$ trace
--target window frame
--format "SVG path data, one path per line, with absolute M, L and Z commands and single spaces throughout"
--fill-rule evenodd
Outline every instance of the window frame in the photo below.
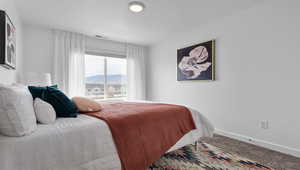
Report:
M 110 53 L 103 53 L 88 51 L 85 52 L 85 58 L 87 54 L 88 55 L 89 55 L 101 57 L 104 59 L 104 89 L 103 87 L 104 92 L 103 99 L 94 99 L 97 100 L 116 100 L 120 99 L 123 100 L 127 98 L 128 96 L 127 90 L 126 91 L 126 96 L 122 97 L 112 98 L 108 98 L 107 95 L 108 86 L 107 77 L 107 58 L 116 58 L 125 59 L 126 61 L 127 57 L 124 55 L 122 55 Z M 126 69 L 127 67 L 127 62 L 126 64 Z M 127 70 L 126 72 L 126 77 L 127 75 Z M 88 97 L 87 95 L 86 97 Z M 85 66 L 86 68 L 86 65 Z M 86 82 L 85 83 L 86 85 Z M 126 88 L 127 89 L 127 86 Z

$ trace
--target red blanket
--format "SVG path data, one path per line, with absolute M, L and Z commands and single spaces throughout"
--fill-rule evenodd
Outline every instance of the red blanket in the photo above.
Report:
M 191 130 L 195 129 L 195 125 L 190 112 L 186 107 L 175 105 L 164 104 L 144 103 L 122 102 L 113 102 L 111 103 L 101 103 L 102 109 L 100 112 L 90 113 L 86 113 L 89 115 L 104 120 L 110 128 L 121 162 L 123 170 L 145 170 L 154 162 L 159 159 L 162 155 L 182 137 Z

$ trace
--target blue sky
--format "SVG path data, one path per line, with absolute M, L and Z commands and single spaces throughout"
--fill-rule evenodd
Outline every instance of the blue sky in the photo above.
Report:
M 85 55 L 85 67 L 86 77 L 95 75 L 104 74 L 104 57 L 92 55 Z M 117 58 L 113 58 L 107 57 L 107 70 L 108 74 L 121 74 L 126 75 L 126 59 Z

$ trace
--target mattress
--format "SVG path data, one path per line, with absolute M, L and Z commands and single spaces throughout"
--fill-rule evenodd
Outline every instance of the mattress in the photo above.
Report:
M 49 125 L 41 125 L 39 124 L 37 129 L 32 135 L 21 137 L 12 137 L 0 136 L 0 160 L 1 170 L 121 170 L 121 164 L 108 126 L 104 121 L 85 115 L 79 115 L 78 118 L 60 118 L 56 120 L 55 124 Z M 169 151 L 175 150 L 181 147 L 194 142 L 202 136 L 212 136 L 214 128 L 206 118 L 196 110 L 190 108 L 194 120 L 196 124 L 197 129 L 190 132 L 178 141 Z

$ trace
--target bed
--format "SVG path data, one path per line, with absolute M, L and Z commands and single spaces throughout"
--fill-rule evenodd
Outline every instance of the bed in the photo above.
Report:
M 110 131 L 108 125 L 103 121 L 99 119 L 85 115 L 79 115 L 77 119 L 71 118 L 60 118 L 56 120 L 55 124 L 49 125 L 38 125 L 38 129 L 31 135 L 23 137 L 12 137 L 0 136 L 0 160 L 1 170 L 121 170 L 120 160 Z M 189 108 L 197 128 L 184 136 L 167 152 L 172 151 L 188 144 L 192 144 L 202 136 L 212 136 L 214 128 L 208 120 L 204 116 L 194 109 Z

